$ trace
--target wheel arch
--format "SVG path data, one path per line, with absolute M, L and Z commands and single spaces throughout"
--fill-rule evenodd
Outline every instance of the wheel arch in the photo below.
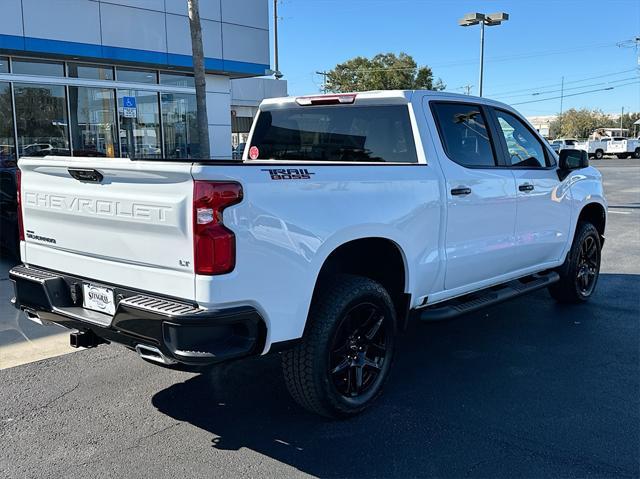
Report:
M 583 206 L 578 217 L 578 222 L 584 221 L 593 224 L 599 233 L 602 244 L 604 241 L 604 236 L 606 225 L 606 211 L 603 205 L 597 202 L 590 202 Z
M 337 274 L 350 274 L 362 276 L 372 279 L 380 283 L 389 293 L 394 303 L 399 329 L 404 329 L 407 323 L 411 300 L 411 295 L 407 292 L 409 281 L 409 273 L 405 253 L 398 243 L 386 237 L 371 236 L 353 239 L 336 246 L 325 259 L 316 277 L 312 298 L 313 304 L 324 283 L 328 281 Z

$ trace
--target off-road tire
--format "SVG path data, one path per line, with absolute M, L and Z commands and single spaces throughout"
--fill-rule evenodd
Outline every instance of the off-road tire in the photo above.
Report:
M 307 410 L 329 418 L 344 418 L 357 415 L 370 406 L 381 393 L 388 376 L 394 353 L 396 325 L 396 315 L 391 297 L 382 285 L 368 278 L 349 275 L 339 275 L 324 285 L 311 305 L 307 324 L 303 338 L 295 347 L 282 353 L 282 365 L 284 377 L 288 390 L 295 401 Z M 373 382 L 372 389 L 358 398 L 346 397 L 340 393 L 333 382 L 330 364 L 330 356 L 334 346 L 334 340 L 339 328 L 343 327 L 343 319 L 360 304 L 373 304 L 379 309 L 384 318 L 380 327 L 384 329 L 388 357 L 384 359 L 378 382 Z
M 585 302 L 590 298 L 595 290 L 599 275 L 601 255 L 601 242 L 599 233 L 593 224 L 586 222 L 579 222 L 577 226 L 571 248 L 567 255 L 565 262 L 556 270 L 560 276 L 560 280 L 549 287 L 549 292 L 557 301 L 562 303 L 577 304 Z M 584 292 L 579 283 L 578 275 L 581 265 L 581 250 L 587 238 L 591 238 L 597 249 L 596 253 L 597 257 L 593 284 L 589 286 L 588 291 Z

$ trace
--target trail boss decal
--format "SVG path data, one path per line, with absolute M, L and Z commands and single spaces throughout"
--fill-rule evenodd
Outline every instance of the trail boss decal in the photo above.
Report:
M 263 169 L 260 171 L 268 172 L 272 180 L 306 180 L 311 179 L 311 175 L 315 174 L 314 172 L 310 172 L 306 169 Z

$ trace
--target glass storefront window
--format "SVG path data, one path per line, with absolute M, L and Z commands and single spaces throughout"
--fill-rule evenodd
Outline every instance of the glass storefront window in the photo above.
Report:
M 17 74 L 47 76 L 53 76 L 64 77 L 64 64 L 61 62 L 57 62 L 41 60 L 23 59 L 13 58 L 12 63 L 12 73 Z
M 117 135 L 115 99 L 115 90 L 109 89 L 81 87 L 69 87 L 69 97 L 73 156 L 89 156 L 112 157 L 119 156 L 117 140 Z
M 15 83 L 14 87 L 18 142 L 18 150 L 19 156 L 39 156 L 48 154 L 63 155 L 69 155 L 68 124 L 66 106 L 65 87 L 56 85 L 39 85 Z
M 68 76 L 74 78 L 79 78 L 97 80 L 114 80 L 114 71 L 113 67 L 109 66 L 92 65 L 73 63 L 67 63 L 68 72 Z
M 170 72 L 160 72 L 160 84 L 166 85 L 195 88 L 195 81 L 193 75 Z
M 0 82 L 0 173 L 3 168 L 15 166 L 15 144 L 13 124 L 13 112 L 10 83 Z
M 123 68 L 117 67 L 117 80 L 121 82 L 147 83 L 156 84 L 158 83 L 157 72 L 152 70 L 131 69 L 127 68 Z
M 118 90 L 118 107 L 120 127 L 119 133 L 122 156 L 132 158 L 162 158 L 158 93 L 136 90 Z M 136 108 L 124 108 L 124 97 L 135 97 Z
M 4 57 L 0 56 L 0 73 L 9 73 L 9 61 L 8 57 Z
M 199 150 L 199 141 L 197 131 L 197 123 L 196 102 L 195 95 L 191 94 L 162 93 L 161 98 L 164 138 L 165 154 L 167 158 L 188 158 L 197 157 Z

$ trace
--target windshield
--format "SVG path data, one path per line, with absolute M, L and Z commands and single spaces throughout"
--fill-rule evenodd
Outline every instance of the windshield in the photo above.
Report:
M 341 106 L 280 108 L 261 112 L 258 118 L 253 135 L 249 152 L 251 159 L 264 159 L 306 161 L 383 162 L 417 163 L 417 157 L 407 105 L 389 105 L 387 106 Z

